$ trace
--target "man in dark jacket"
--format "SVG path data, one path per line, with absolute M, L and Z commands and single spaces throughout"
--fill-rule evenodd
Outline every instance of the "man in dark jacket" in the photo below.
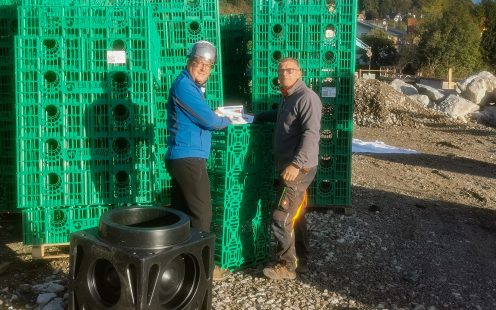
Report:
M 198 41 L 188 50 L 188 57 L 186 69 L 181 72 L 170 89 L 167 107 L 167 127 L 169 134 L 167 142 L 166 165 L 172 180 L 171 201 L 172 207 L 186 213 L 190 218 L 192 227 L 205 231 L 209 231 L 212 218 L 212 211 L 210 185 L 206 167 L 206 160 L 209 156 L 211 145 L 211 131 L 225 128 L 231 123 L 228 118 L 217 116 L 215 112 L 211 110 L 205 98 L 205 86 L 216 60 L 216 49 L 209 41 Z M 227 270 L 222 270 L 216 266 L 214 273 L 214 280 L 220 280 L 227 274 Z
M 277 241 L 277 256 L 278 260 L 275 265 L 264 268 L 263 273 L 269 278 L 277 280 L 288 279 L 295 279 L 297 268 L 302 270 L 306 268 L 307 252 L 305 210 L 307 197 L 306 190 L 315 177 L 318 163 L 321 115 L 322 111 L 322 104 L 317 94 L 305 85 L 301 79 L 302 75 L 301 69 L 297 60 L 293 58 L 285 58 L 278 64 L 278 75 L 282 96 L 282 101 L 277 112 L 277 118 L 274 136 L 274 153 L 278 170 L 280 174 L 279 178 L 278 203 L 272 215 L 272 230 Z M 256 120 L 267 118 L 267 114 L 256 115 Z

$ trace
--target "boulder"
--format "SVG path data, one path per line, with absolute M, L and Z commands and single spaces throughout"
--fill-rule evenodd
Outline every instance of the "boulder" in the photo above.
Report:
M 475 117 L 478 122 L 486 124 L 493 127 L 496 127 L 496 106 L 488 106 L 483 109 L 475 113 Z
M 462 96 L 476 104 L 480 105 L 484 105 L 493 100 L 494 92 L 496 88 L 496 78 L 491 72 L 483 71 L 475 76 L 468 78 L 469 82 L 465 84 L 464 89 L 461 93 Z
M 442 100 L 445 96 L 442 92 L 437 89 L 427 85 L 420 84 L 416 84 L 419 94 L 426 95 L 431 101 L 438 102 Z
M 418 93 L 418 91 L 414 86 L 407 83 L 399 79 L 394 79 L 390 84 L 393 88 L 408 96 L 411 95 L 417 95 Z
M 461 97 L 454 95 L 449 95 L 448 97 L 437 105 L 437 109 L 442 112 L 445 113 L 451 117 L 456 119 L 458 118 L 462 118 L 468 114 L 479 110 L 480 107 L 472 102 L 465 99 Z
M 469 83 L 473 81 L 477 76 L 478 75 L 472 75 L 465 79 L 457 82 L 455 85 L 455 88 L 456 92 L 460 94 L 465 91 Z
M 426 95 L 418 94 L 416 95 L 410 95 L 409 98 L 410 98 L 417 101 L 418 102 L 423 106 L 425 107 L 429 107 L 430 105 L 430 100 L 428 96 Z

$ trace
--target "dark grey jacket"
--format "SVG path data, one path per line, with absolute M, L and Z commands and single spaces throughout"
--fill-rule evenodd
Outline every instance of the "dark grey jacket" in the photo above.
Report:
M 277 113 L 277 121 L 275 126 L 274 141 L 274 153 L 277 165 L 279 169 L 283 169 L 289 165 L 292 164 L 300 168 L 310 168 L 318 165 L 321 113 L 322 115 L 322 104 L 320 99 L 314 91 L 306 86 L 302 80 L 298 80 L 288 91 L 287 96 L 283 96 L 282 100 Z

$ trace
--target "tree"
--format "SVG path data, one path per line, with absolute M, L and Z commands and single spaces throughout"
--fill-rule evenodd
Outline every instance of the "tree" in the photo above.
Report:
M 358 7 L 359 11 L 367 11 L 372 10 L 379 11 L 379 1 L 377 0 L 359 0 L 358 3 Z
M 424 73 L 438 77 L 446 77 L 449 68 L 453 68 L 455 77 L 464 77 L 481 68 L 482 64 L 482 59 L 479 47 L 480 43 L 480 33 L 478 29 L 478 25 L 473 6 L 470 1 L 462 0 L 432 0 L 433 6 L 426 8 L 431 15 L 420 26 L 420 37 L 417 50 L 417 57 Z
M 394 46 L 392 41 L 388 38 L 387 33 L 381 30 L 375 30 L 370 34 L 365 35 L 361 38 L 364 43 L 370 46 L 372 51 L 371 66 L 375 67 L 386 66 L 391 66 L 396 65 L 399 56 L 398 52 Z M 366 51 L 360 50 L 361 58 L 364 62 L 368 62 L 369 60 L 366 54 Z
M 404 14 L 411 12 L 413 8 L 413 4 L 412 0 L 398 0 L 394 2 L 396 3 L 395 4 L 393 8 L 392 6 L 392 10 L 396 12 L 394 13 L 399 13 L 397 12 Z
M 384 18 L 387 15 L 393 12 L 394 11 L 396 11 L 392 3 L 392 0 L 381 0 L 379 6 L 379 12 L 380 16 Z
M 358 5 L 359 11 L 373 11 L 378 12 L 380 18 L 383 18 L 392 13 L 397 13 L 399 12 L 404 14 L 409 12 L 413 7 L 412 0 L 359 0 Z
M 377 10 L 376 9 L 372 9 L 370 10 L 366 10 L 365 12 L 365 16 L 367 20 L 375 20 L 380 18 L 380 16 Z
M 483 59 L 486 64 L 493 69 L 496 70 L 496 1 L 485 0 L 487 1 L 482 1 L 480 6 L 482 9 L 482 29 L 481 44 L 480 46 Z

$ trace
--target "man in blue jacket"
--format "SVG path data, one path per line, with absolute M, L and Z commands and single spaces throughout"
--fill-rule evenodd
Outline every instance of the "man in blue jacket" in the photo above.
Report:
M 209 156 L 211 145 L 211 131 L 225 128 L 232 122 L 226 117 L 219 117 L 215 112 L 211 110 L 205 98 L 205 86 L 216 60 L 216 48 L 209 41 L 198 41 L 189 48 L 186 69 L 181 72 L 170 89 L 167 107 L 167 127 L 169 134 L 167 142 L 166 165 L 172 180 L 171 201 L 172 207 L 186 213 L 190 218 L 192 227 L 205 231 L 209 231 L 212 218 L 212 211 L 210 185 L 206 167 L 206 160 Z M 226 276 L 228 271 L 216 267 L 214 271 L 214 280 L 219 280 Z

